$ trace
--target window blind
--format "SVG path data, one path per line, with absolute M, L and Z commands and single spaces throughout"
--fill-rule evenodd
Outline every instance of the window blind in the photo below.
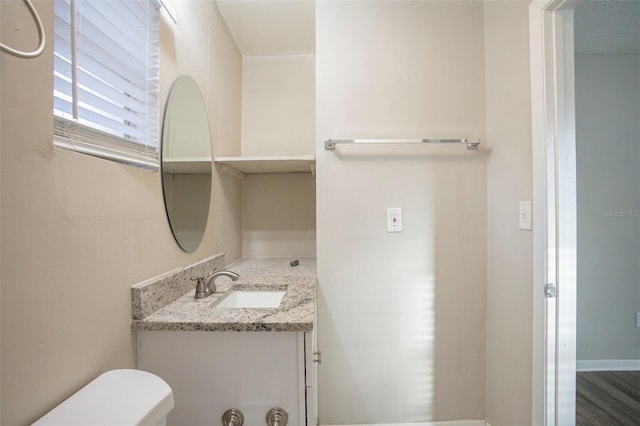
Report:
M 54 87 L 54 142 L 57 146 L 150 170 L 157 170 L 159 166 L 158 105 L 159 39 L 158 2 L 147 0 L 55 0 Z

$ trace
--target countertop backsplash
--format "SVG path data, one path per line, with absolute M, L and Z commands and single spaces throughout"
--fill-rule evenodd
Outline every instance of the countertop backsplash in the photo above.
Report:
M 133 320 L 141 320 L 175 301 L 189 291 L 195 290 L 196 282 L 190 279 L 194 277 L 206 277 L 212 269 L 221 270 L 225 268 L 225 258 L 224 254 L 215 254 L 215 255 L 185 267 L 178 268 L 140 283 L 133 286 L 131 291 L 132 301 L 132 312 Z

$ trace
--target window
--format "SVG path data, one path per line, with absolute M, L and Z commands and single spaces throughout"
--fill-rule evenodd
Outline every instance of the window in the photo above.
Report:
M 159 166 L 158 107 L 158 61 L 159 57 L 158 34 L 158 8 L 154 0 L 55 0 L 54 91 L 54 145 L 150 170 L 157 170 Z

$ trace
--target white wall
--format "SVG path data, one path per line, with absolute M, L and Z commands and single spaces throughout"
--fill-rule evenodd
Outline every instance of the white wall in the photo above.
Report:
M 315 128 L 315 55 L 246 56 L 243 58 L 242 109 L 242 154 L 246 156 L 301 155 L 309 155 L 314 153 Z
M 507 426 L 531 424 L 532 406 L 532 304 L 532 232 L 518 229 L 519 200 L 532 200 L 532 174 L 528 2 L 488 1 L 484 4 L 487 129 L 487 142 L 491 150 L 487 165 L 487 203 L 488 207 L 487 242 L 487 383 L 486 416 L 492 426 Z
M 316 7 L 317 137 L 317 200 L 319 349 L 322 353 L 319 375 L 320 420 L 322 424 L 403 422 L 455 419 L 484 419 L 485 381 L 486 192 L 485 156 L 480 152 L 467 152 L 463 146 L 421 146 L 416 148 L 343 147 L 336 152 L 324 151 L 323 141 L 328 138 L 371 137 L 388 138 L 453 137 L 485 139 L 483 7 L 481 2 L 344 2 L 318 2 Z M 404 233 L 385 233 L 386 207 L 403 207 Z
M 578 299 L 577 360 L 601 360 L 640 359 L 640 330 L 635 327 L 635 313 L 640 311 L 640 265 L 638 258 L 640 247 L 640 55 L 576 55 L 576 101 L 578 205 Z
M 232 178 L 215 174 L 213 180 L 213 198 L 206 235 L 200 248 L 190 255 L 182 252 L 174 241 L 165 215 L 159 174 L 146 172 L 107 161 L 55 148 L 52 144 L 52 46 L 50 42 L 43 56 L 34 60 L 23 60 L 1 53 L 1 157 L 2 235 L 1 247 L 2 425 L 29 424 L 105 370 L 136 366 L 135 339 L 130 327 L 131 316 L 130 287 L 140 281 L 220 252 L 226 252 L 228 262 L 238 258 L 241 252 L 240 209 L 240 184 Z M 164 18 L 161 27 L 161 106 L 174 78 L 183 73 L 192 75 L 200 85 L 208 110 L 213 140 L 213 150 L 215 155 L 238 155 L 240 150 L 241 57 L 213 3 L 197 1 L 172 2 L 180 20 L 177 27 Z M 1 40 L 9 45 L 26 48 L 35 43 L 36 31 L 22 1 L 1 1 L 0 5 L 2 29 Z M 34 1 L 46 28 L 48 40 L 53 40 L 53 1 Z

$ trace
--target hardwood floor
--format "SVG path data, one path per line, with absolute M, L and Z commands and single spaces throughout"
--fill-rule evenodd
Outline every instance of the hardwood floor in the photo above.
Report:
M 576 426 L 640 426 L 640 371 L 632 372 L 578 372 L 577 377 Z

